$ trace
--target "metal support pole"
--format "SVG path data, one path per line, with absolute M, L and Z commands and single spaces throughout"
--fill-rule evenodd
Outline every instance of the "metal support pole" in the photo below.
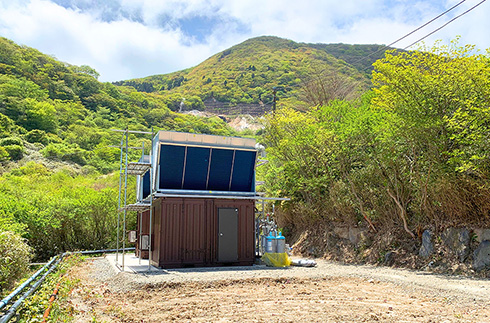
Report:
M 125 154 L 126 152 L 125 161 L 125 170 L 124 191 L 124 207 L 123 228 L 123 243 L 122 264 L 122 271 L 124 271 L 125 253 L 126 229 L 126 225 L 127 209 L 126 210 L 127 202 L 127 187 L 128 173 L 127 169 L 128 165 L 128 145 L 129 147 L 128 140 L 129 134 L 127 130 L 126 132 L 126 149 Z
M 139 229 L 139 237 L 138 241 L 139 251 L 139 263 L 141 266 L 142 252 L 142 234 L 143 216 L 143 212 L 144 211 L 140 212 Z M 144 188 L 144 174 L 142 175 L 140 175 L 140 182 L 142 187 Z M 143 140 L 142 147 L 142 160 L 144 163 L 144 142 Z M 144 196 L 140 196 L 140 197 L 143 201 Z
M 152 243 L 152 229 L 153 207 L 153 196 L 154 192 L 153 185 L 153 177 L 155 173 L 153 170 L 152 158 L 153 152 L 153 128 L 152 126 L 151 135 L 151 139 L 152 141 L 149 156 L 151 166 L 150 167 L 150 204 L 149 225 L 149 236 L 148 241 L 149 243 L 148 248 L 149 252 L 148 259 L 148 271 L 151 271 Z M 156 169 L 157 165 L 155 162 L 155 167 Z
M 122 161 L 123 155 L 123 145 L 124 135 L 122 135 L 120 145 L 120 156 L 119 185 L 118 206 L 117 212 L 118 216 L 117 221 L 117 228 L 116 253 L 116 264 L 118 261 L 119 246 L 120 218 L 121 198 L 122 173 L 122 165 L 123 159 Z
M 260 231 L 259 227 L 260 219 L 260 215 L 259 217 L 257 216 L 258 212 L 256 214 L 255 209 L 259 210 L 256 207 L 256 201 L 254 201 L 254 227 L 255 251 L 255 257 L 258 257 L 260 252 L 259 251 L 259 237 Z
M 265 206 L 265 202 L 266 201 L 262 200 L 262 217 L 264 220 L 265 221 L 266 219 Z M 262 246 L 262 252 L 265 253 L 266 247 L 267 246 Z M 267 237 L 268 235 L 264 230 L 263 235 L 265 235 Z M 262 241 L 259 242 L 262 244 Z

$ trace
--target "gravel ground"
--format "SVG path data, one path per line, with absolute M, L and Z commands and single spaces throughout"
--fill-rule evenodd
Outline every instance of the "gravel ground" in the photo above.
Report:
M 344 265 L 317 259 L 318 266 L 311 268 L 300 267 L 270 268 L 262 266 L 176 269 L 140 274 L 117 271 L 106 258 L 95 258 L 85 263 L 72 274 L 83 280 L 81 286 L 72 292 L 71 301 L 77 314 L 76 322 L 87 322 L 95 319 L 99 322 L 161 322 L 170 321 L 205 322 L 378 322 L 490 322 L 490 280 L 472 279 L 464 277 L 437 275 L 431 273 L 372 266 Z
M 342 277 L 359 278 L 392 283 L 408 289 L 421 289 L 439 294 L 445 293 L 482 300 L 490 300 L 490 279 L 474 279 L 466 277 L 435 274 L 429 272 L 417 271 L 394 268 L 365 265 L 350 265 L 340 264 L 316 258 L 317 267 L 303 267 L 273 268 L 260 265 L 237 267 L 186 268 L 161 270 L 139 274 L 117 271 L 107 258 L 95 258 L 93 262 L 94 269 L 91 276 L 97 280 L 107 282 L 112 291 L 126 291 L 144 287 L 149 284 L 154 285 L 163 283 L 202 282 L 225 280 L 237 280 L 259 278 L 304 278 L 315 279 L 329 277 Z

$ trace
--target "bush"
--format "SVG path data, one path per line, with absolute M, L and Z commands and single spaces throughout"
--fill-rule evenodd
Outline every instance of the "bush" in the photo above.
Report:
M 44 145 L 47 145 L 49 142 L 49 140 L 47 136 L 45 131 L 37 129 L 36 129 L 29 131 L 24 137 L 28 142 L 33 143 L 40 143 Z
M 41 152 L 46 158 L 56 158 L 65 161 L 69 161 L 77 163 L 81 165 L 86 165 L 86 159 L 88 156 L 88 152 L 80 148 L 76 144 L 72 145 L 53 143 L 48 144 Z
M 8 117 L 0 113 L 0 137 L 6 137 L 10 135 L 16 127 L 14 121 L 12 120 Z
M 0 146 L 5 146 L 14 145 L 23 146 L 23 142 L 21 138 L 17 137 L 8 137 L 6 138 L 0 139 Z
M 5 148 L 0 146 L 0 162 L 8 160 L 10 156 L 9 155 L 9 154 Z
M 2 147 L 7 151 L 9 155 L 12 160 L 20 160 L 23 156 L 24 149 L 23 146 L 15 145 L 7 145 Z
M 7 289 L 11 288 L 17 279 L 21 278 L 26 273 L 32 254 L 31 249 L 20 235 L 9 231 L 0 232 L 0 293 Z

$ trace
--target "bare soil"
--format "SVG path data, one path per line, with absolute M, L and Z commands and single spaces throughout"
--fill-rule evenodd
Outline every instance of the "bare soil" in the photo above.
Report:
M 76 322 L 279 322 L 490 322 L 490 281 L 486 279 L 475 279 L 437 275 L 425 272 L 368 266 L 342 265 L 318 259 L 318 266 L 314 268 L 293 267 L 286 269 L 273 269 L 260 266 L 249 267 L 197 268 L 168 270 L 147 275 L 126 273 L 117 273 L 105 258 L 96 258 L 85 262 L 73 270 L 70 276 L 82 280 L 65 305 L 71 308 Z

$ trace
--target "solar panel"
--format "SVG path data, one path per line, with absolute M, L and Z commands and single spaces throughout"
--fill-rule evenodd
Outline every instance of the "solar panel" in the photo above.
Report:
M 176 190 L 184 194 L 191 191 L 195 193 L 201 191 L 204 195 L 213 192 L 232 193 L 236 192 L 255 193 L 255 164 L 257 153 L 254 147 L 256 141 L 252 139 L 181 133 L 161 132 L 153 139 L 158 141 L 156 146 L 158 150 L 157 183 L 157 190 Z

